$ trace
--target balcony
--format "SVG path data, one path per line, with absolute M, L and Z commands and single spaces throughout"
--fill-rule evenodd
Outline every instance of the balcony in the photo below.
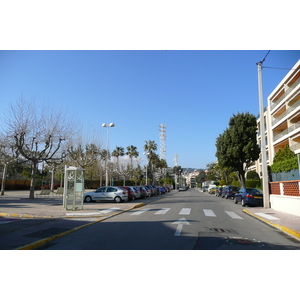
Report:
M 285 88 L 285 92 L 271 105 L 271 111 L 286 97 L 293 91 L 295 90 L 298 84 L 300 84 L 300 78 L 299 78 L 291 85 L 286 87 L 288 88 Z
M 274 126 L 276 124 L 291 112 L 297 109 L 298 107 L 300 110 L 300 101 L 295 102 L 293 105 L 292 105 L 285 111 L 276 118 L 274 118 L 271 125 Z
M 277 134 L 274 134 L 273 137 L 273 142 L 277 141 L 277 140 L 286 135 L 291 133 L 295 130 L 300 127 L 300 121 L 297 121 L 299 122 L 292 124 L 294 125 L 289 126 L 288 128 Z

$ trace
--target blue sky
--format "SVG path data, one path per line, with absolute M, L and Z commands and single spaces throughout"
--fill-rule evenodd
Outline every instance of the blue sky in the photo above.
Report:
M 125 148 L 130 145 L 136 146 L 142 157 L 144 140 L 155 140 L 158 146 L 158 154 L 160 145 L 159 134 L 159 124 L 166 124 L 166 151 L 168 166 L 174 167 L 174 154 L 178 153 L 178 164 L 184 167 L 205 168 L 207 164 L 215 161 L 215 142 L 218 135 L 227 127 L 230 116 L 239 112 L 248 112 L 257 115 L 259 110 L 256 63 L 265 57 L 267 50 L 251 51 L 208 51 L 204 50 L 192 51 L 159 50 L 155 51 L 101 51 L 0 51 L 0 95 L 1 111 L 7 109 L 9 105 L 23 96 L 26 101 L 34 99 L 38 103 L 51 103 L 76 116 L 86 131 L 94 131 L 101 139 L 105 148 L 106 132 L 100 124 L 114 122 L 116 126 L 110 130 L 110 149 L 120 146 Z M 264 63 L 264 67 L 291 68 L 300 58 L 300 51 L 278 51 L 272 50 Z M 265 104 L 267 97 L 289 70 L 263 68 L 263 89 Z

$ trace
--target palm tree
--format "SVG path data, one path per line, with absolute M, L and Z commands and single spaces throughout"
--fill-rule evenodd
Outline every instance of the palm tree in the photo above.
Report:
M 131 161 L 131 170 L 133 166 L 133 162 L 132 160 L 134 156 L 135 158 L 139 156 L 139 152 L 137 151 L 137 147 L 136 147 L 132 145 L 130 146 L 128 146 L 127 149 L 126 155 L 128 155 L 130 157 Z
M 150 153 L 148 154 L 149 158 L 149 162 L 153 163 L 152 162 L 153 154 L 157 149 L 157 143 L 156 145 L 155 141 L 149 140 L 150 141 L 145 141 L 145 143 L 144 148 L 145 152 Z
M 118 145 L 114 151 L 113 151 L 111 155 L 117 158 L 117 164 L 119 164 L 119 156 L 124 156 L 125 152 L 124 154 L 124 148 L 122 147 L 118 147 Z
M 152 182 L 153 180 L 153 165 L 155 158 L 156 160 L 155 153 L 156 149 L 157 151 L 157 143 L 156 145 L 155 141 L 149 140 L 150 141 L 145 141 L 144 149 L 147 154 L 148 162 L 149 160 L 150 169 L 152 176 Z
M 119 170 L 119 156 L 124 156 L 125 152 L 124 153 L 124 149 L 125 148 L 116 146 L 116 148 L 112 153 L 111 155 L 117 158 L 117 170 Z M 119 172 L 118 174 L 118 181 L 119 179 Z

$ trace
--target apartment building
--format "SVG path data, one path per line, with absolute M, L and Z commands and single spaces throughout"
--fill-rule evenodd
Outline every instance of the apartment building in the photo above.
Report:
M 264 108 L 264 128 L 261 128 L 260 121 L 260 115 L 257 116 L 257 124 L 258 128 L 257 139 L 259 145 L 261 145 L 261 140 L 263 135 L 265 139 L 266 150 L 267 164 L 267 165 L 271 165 L 273 160 L 274 154 L 274 150 L 273 152 L 271 133 L 271 127 L 269 126 L 270 122 L 270 115 L 269 106 L 268 106 Z M 257 160 L 249 170 L 255 170 L 260 176 L 261 178 L 262 174 L 262 154 L 260 154 L 259 160 Z
M 281 149 L 283 149 L 287 143 L 296 154 L 300 154 L 300 59 L 298 61 L 268 97 L 268 104 L 270 117 L 269 124 L 271 131 L 272 144 L 274 155 Z M 270 165 L 273 161 L 273 156 L 270 162 Z
M 264 110 L 264 119 L 265 127 L 261 129 L 260 122 L 260 116 L 257 117 L 258 132 L 257 137 L 258 143 L 260 146 L 262 136 L 264 136 L 266 143 L 266 147 L 267 165 L 272 165 L 274 156 L 279 150 L 284 148 L 287 143 L 296 154 L 300 154 L 300 59 L 298 61 L 272 92 L 268 97 L 268 105 Z M 262 167 L 261 154 L 259 160 L 254 163 L 248 170 L 255 170 L 262 177 Z
M 196 186 L 196 177 L 200 174 L 198 173 L 200 172 L 195 170 L 194 172 L 187 174 L 186 178 L 186 182 L 188 186 L 192 187 L 192 188 Z

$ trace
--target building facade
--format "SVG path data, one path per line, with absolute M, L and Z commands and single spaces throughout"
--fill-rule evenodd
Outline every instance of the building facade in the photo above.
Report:
M 298 154 L 300 153 L 300 60 L 299 60 L 268 97 L 268 104 L 270 117 L 269 124 L 271 129 L 272 145 L 275 154 L 281 149 L 282 149 L 288 144 L 291 150 Z M 271 163 L 274 162 L 272 158 Z
M 263 136 L 266 141 L 266 147 L 267 165 L 272 165 L 274 156 L 280 149 L 284 149 L 285 145 L 289 145 L 290 149 L 295 152 L 295 154 L 300 155 L 300 59 L 298 61 L 272 92 L 268 97 L 268 105 L 264 110 L 264 119 L 265 127 L 261 128 L 259 115 L 257 118 L 258 131 L 257 136 L 258 144 L 261 145 L 261 140 Z M 262 167 L 261 154 L 259 160 L 254 163 L 249 170 L 255 170 L 262 177 Z

